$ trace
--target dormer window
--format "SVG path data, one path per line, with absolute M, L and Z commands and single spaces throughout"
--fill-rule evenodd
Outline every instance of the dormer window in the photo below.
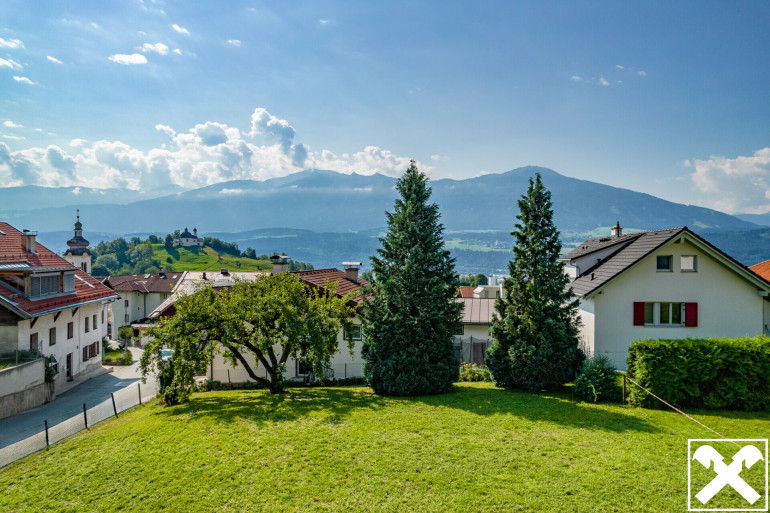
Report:
M 75 272 L 65 272 L 64 274 L 63 287 L 62 291 L 65 293 L 75 293 Z
M 667 256 L 657 256 L 656 260 L 657 262 L 657 272 L 672 272 L 672 263 L 673 257 L 670 255 Z
M 28 297 L 32 298 L 39 297 L 44 297 L 60 293 L 59 282 L 59 273 L 47 274 L 38 276 L 34 275 L 30 278 L 30 292 Z

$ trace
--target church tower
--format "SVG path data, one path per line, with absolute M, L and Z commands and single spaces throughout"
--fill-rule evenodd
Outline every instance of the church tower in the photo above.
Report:
M 91 260 L 92 256 L 88 248 L 90 242 L 82 237 L 82 224 L 79 218 L 79 210 L 78 208 L 77 220 L 74 226 L 74 237 L 67 241 L 68 248 L 64 255 L 65 260 L 89 274 L 91 273 L 92 264 Z

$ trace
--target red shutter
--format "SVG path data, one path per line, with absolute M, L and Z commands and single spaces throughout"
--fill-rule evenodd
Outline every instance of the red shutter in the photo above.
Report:
M 692 303 L 688 302 L 689 303 L 685 303 L 685 327 L 698 327 L 698 304 L 693 302 Z
M 633 326 L 645 326 L 645 302 L 633 302 Z

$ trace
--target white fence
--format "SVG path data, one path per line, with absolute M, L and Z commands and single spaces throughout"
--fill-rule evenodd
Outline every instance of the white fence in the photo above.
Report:
M 50 445 L 70 436 L 111 417 L 154 398 L 158 392 L 158 385 L 155 381 L 142 384 L 138 382 L 113 393 L 110 398 L 90 408 L 84 405 L 82 412 L 53 426 L 49 426 L 46 419 L 40 432 L 25 439 L 0 449 L 0 468 L 33 453 L 46 448 Z

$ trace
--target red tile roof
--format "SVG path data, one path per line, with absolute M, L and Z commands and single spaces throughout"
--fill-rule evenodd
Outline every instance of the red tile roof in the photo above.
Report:
M 24 248 L 24 234 L 9 224 L 0 221 L 0 229 L 4 234 L 0 234 L 0 264 L 9 263 L 25 263 L 33 267 L 51 267 L 75 269 L 76 273 L 75 286 L 75 293 L 32 301 L 3 287 L 0 287 L 0 304 L 8 305 L 13 309 L 20 310 L 28 316 L 33 317 L 52 310 L 66 309 L 97 300 L 111 299 L 118 297 L 114 292 L 94 278 L 78 269 L 46 247 L 36 242 L 36 253 L 27 252 Z
M 325 287 L 327 283 L 338 282 L 336 291 L 337 295 L 341 297 L 350 292 L 356 292 L 356 294 L 353 298 L 352 302 L 357 304 L 360 300 L 357 291 L 362 287 L 370 283 L 364 280 L 353 281 L 346 278 L 345 272 L 334 268 L 322 269 L 298 271 L 291 272 L 304 281 L 316 286 Z
M 770 260 L 762 262 L 748 268 L 753 272 L 766 280 L 770 281 Z
M 184 272 L 171 272 L 167 273 L 158 273 L 134 275 L 110 276 L 103 281 L 104 284 L 116 291 L 133 291 L 143 293 L 171 293 L 184 275 Z
M 475 289 L 475 287 L 469 286 L 460 286 L 457 293 L 456 297 L 459 298 L 473 298 L 473 293 Z

